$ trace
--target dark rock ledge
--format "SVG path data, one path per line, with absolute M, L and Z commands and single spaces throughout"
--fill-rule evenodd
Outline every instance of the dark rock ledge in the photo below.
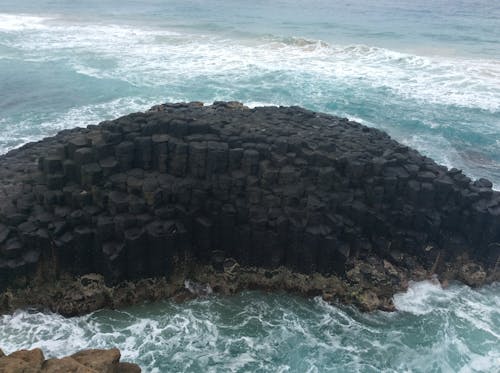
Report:
M 0 308 L 5 312 L 24 306 L 43 306 L 66 315 L 81 314 L 102 307 L 116 307 L 141 301 L 184 296 L 184 279 L 210 283 L 215 290 L 229 293 L 248 288 L 283 289 L 359 305 L 364 310 L 392 309 L 392 294 L 405 289 L 409 280 L 418 280 L 437 274 L 441 281 L 457 279 L 474 286 L 497 280 L 500 245 L 500 193 L 493 191 L 491 182 L 482 178 L 473 182 L 459 170 L 446 168 L 393 140 L 386 133 L 343 119 L 294 107 L 270 107 L 250 109 L 237 102 L 219 102 L 207 107 L 199 103 L 159 105 L 144 113 L 136 113 L 83 129 L 64 130 L 55 136 L 29 144 L 0 157 L 0 292 Z

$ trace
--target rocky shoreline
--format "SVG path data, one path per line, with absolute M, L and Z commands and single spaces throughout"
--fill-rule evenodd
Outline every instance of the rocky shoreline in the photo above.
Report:
M 229 294 L 245 289 L 286 290 L 352 304 L 368 311 L 376 309 L 393 310 L 392 295 L 407 288 L 408 282 L 438 276 L 440 281 L 460 280 L 472 286 L 499 280 L 500 228 L 500 195 L 485 178 L 473 181 L 457 169 L 450 170 L 391 139 L 386 133 L 347 120 L 295 107 L 248 108 L 237 102 L 220 102 L 206 107 L 199 103 L 167 104 L 83 129 L 66 130 L 53 137 L 24 146 L 0 157 L 0 313 L 30 306 L 45 308 L 68 316 L 172 297 L 179 300 L 192 296 L 185 281 L 208 285 L 216 292 Z
M 141 369 L 138 365 L 130 363 L 120 362 L 121 355 L 119 349 L 99 350 L 84 350 L 67 357 L 46 359 L 41 349 L 36 348 L 32 350 L 20 350 L 7 355 L 0 349 L 0 371 L 4 373 L 19 373 L 23 372 L 36 373 L 68 373 L 72 372 L 79 373 L 140 373 Z

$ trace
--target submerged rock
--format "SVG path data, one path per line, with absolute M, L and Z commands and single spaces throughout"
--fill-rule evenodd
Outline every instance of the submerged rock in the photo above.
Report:
M 295 107 L 269 107 L 250 109 L 239 103 L 218 102 L 206 107 L 198 103 L 157 105 L 148 112 L 131 114 L 99 125 L 67 130 L 37 143 L 31 143 L 0 157 L 0 291 L 0 310 L 8 311 L 23 305 L 39 305 L 70 315 L 183 293 L 185 279 L 207 284 L 216 291 L 233 292 L 247 287 L 280 288 L 351 302 L 365 309 L 392 309 L 391 296 L 404 288 L 409 280 L 438 274 L 444 279 L 458 279 L 475 286 L 499 278 L 497 264 L 500 252 L 500 195 L 486 179 L 473 182 L 458 170 L 450 170 L 391 139 L 386 133 L 348 120 Z

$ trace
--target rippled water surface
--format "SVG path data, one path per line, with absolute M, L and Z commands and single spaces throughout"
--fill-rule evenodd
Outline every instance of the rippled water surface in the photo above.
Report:
M 351 118 L 387 130 L 392 136 L 449 166 L 462 168 L 473 177 L 490 177 L 497 188 L 500 183 L 500 3 L 491 0 L 393 1 L 356 0 L 352 1 L 299 0 L 258 1 L 198 0 L 90 0 L 86 2 L 42 0 L 1 0 L 0 5 L 0 152 L 68 127 L 83 126 L 135 110 L 143 110 L 158 102 L 199 100 L 210 103 L 215 100 L 239 100 L 251 105 L 299 105 Z
M 412 285 L 407 293 L 397 295 L 394 299 L 399 312 L 362 314 L 354 309 L 329 305 L 318 298 L 308 299 L 282 294 L 269 295 L 257 292 L 247 292 L 231 297 L 214 296 L 181 304 L 168 302 L 139 306 L 119 311 L 99 311 L 84 317 L 65 319 L 57 315 L 24 311 L 0 318 L 0 342 L 7 351 L 23 348 L 41 347 L 50 356 L 61 356 L 82 348 L 111 347 L 116 346 L 121 349 L 123 358 L 140 363 L 145 372 L 408 372 L 497 372 L 500 365 L 500 286 L 496 284 L 476 291 L 462 285 L 453 285 L 445 290 L 429 282 L 420 282 Z
M 489 0 L 394 1 L 386 0 L 278 0 L 274 1 L 210 0 L 99 0 L 73 1 L 53 0 L 0 0 L 0 153 L 66 128 L 84 126 L 167 101 L 191 101 L 238 100 L 250 105 L 298 105 L 347 117 L 386 130 L 391 136 L 448 166 L 461 168 L 472 177 L 487 177 L 500 187 L 500 2 Z M 116 311 L 102 311 L 80 318 L 64 319 L 56 315 L 23 311 L 0 319 L 0 347 L 9 352 L 19 348 L 42 347 L 49 356 L 60 356 L 85 347 L 120 347 L 125 359 L 139 362 L 146 372 L 208 371 L 275 372 L 500 372 L 500 289 L 498 283 L 475 292 L 459 284 L 445 290 L 428 283 L 418 283 L 395 299 L 399 312 L 362 314 L 354 310 L 282 294 L 245 293 L 231 298 L 214 297 L 178 304 L 168 302 Z

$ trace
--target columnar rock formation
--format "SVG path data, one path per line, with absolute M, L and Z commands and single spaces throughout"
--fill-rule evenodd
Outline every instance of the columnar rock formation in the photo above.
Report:
M 473 268 L 478 284 L 494 271 L 500 251 L 500 193 L 493 191 L 491 182 L 481 179 L 473 182 L 459 170 L 446 168 L 393 140 L 384 132 L 347 120 L 294 107 L 273 107 L 249 109 L 238 103 L 215 103 L 210 106 L 192 103 L 159 105 L 144 113 L 136 113 L 83 129 L 64 130 L 55 136 L 10 152 L 0 158 L 0 288 L 16 285 L 16 279 L 49 271 L 79 275 L 94 272 L 102 274 L 108 283 L 148 277 L 168 276 L 177 263 L 187 260 L 208 263 L 222 270 L 225 258 L 233 258 L 242 266 L 269 268 L 283 266 L 300 273 L 319 273 L 344 278 L 356 260 L 375 257 L 396 268 L 411 268 L 419 265 L 437 272 L 444 271 L 447 263 L 465 255 L 483 267 Z

